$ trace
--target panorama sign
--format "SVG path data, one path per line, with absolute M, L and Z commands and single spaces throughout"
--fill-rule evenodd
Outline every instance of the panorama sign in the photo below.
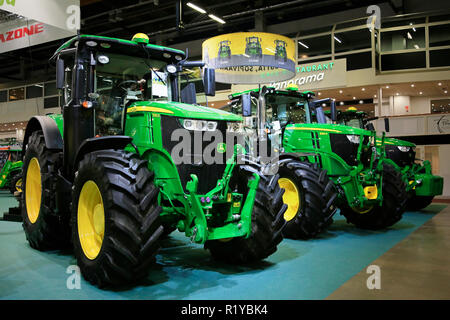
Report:
M 325 88 L 345 87 L 347 83 L 346 78 L 346 58 L 319 62 L 308 64 L 303 64 L 296 66 L 296 75 L 292 79 L 279 82 L 270 82 L 269 85 L 278 89 L 284 89 L 291 84 L 295 84 L 302 90 L 315 90 Z

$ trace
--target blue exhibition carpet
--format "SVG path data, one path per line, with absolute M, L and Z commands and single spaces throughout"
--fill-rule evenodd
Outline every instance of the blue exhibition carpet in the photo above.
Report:
M 81 289 L 68 290 L 66 284 L 69 275 L 66 271 L 69 266 L 77 263 L 70 252 L 39 252 L 29 247 L 20 223 L 0 221 L 0 299 L 197 299 L 201 300 L 210 299 L 324 299 L 340 286 L 447 206 L 432 203 L 426 210 L 419 212 L 407 212 L 401 221 L 391 228 L 383 231 L 369 231 L 357 229 L 348 223 L 339 215 L 335 217 L 335 221 L 328 231 L 318 239 L 306 241 L 297 241 L 286 239 L 279 245 L 278 251 L 267 259 L 252 266 L 243 267 L 226 265 L 212 261 L 208 252 L 201 246 L 193 244 L 179 232 L 175 232 L 163 241 L 161 250 L 157 257 L 157 264 L 152 269 L 147 280 L 134 287 L 111 291 L 98 289 L 81 279 Z M 0 215 L 17 202 L 4 192 L 0 192 Z

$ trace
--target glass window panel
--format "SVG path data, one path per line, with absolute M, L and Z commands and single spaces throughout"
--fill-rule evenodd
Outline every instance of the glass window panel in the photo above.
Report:
M 361 53 L 352 54 L 346 55 L 342 55 L 336 56 L 336 59 L 345 58 L 347 59 L 347 71 L 359 69 L 372 68 L 371 52 L 363 52 Z
M 351 31 L 339 33 L 335 33 L 334 37 L 335 53 L 362 49 L 371 48 L 371 32 L 367 29 L 361 29 L 359 30 Z
M 381 32 L 381 48 L 382 52 L 392 51 L 396 50 L 415 49 L 425 48 L 425 32 L 424 28 L 416 28 L 414 29 L 406 29 L 394 31 L 385 32 Z
M 325 35 L 327 36 L 313 37 L 315 38 L 302 39 L 298 41 L 298 50 L 299 58 L 303 58 L 302 59 L 310 57 L 322 55 L 331 54 L 331 35 Z
M 57 96 L 55 97 L 45 98 L 44 101 L 44 107 L 45 109 L 50 108 L 54 108 L 59 107 L 59 97 Z
M 13 101 L 22 100 L 24 99 L 24 91 L 25 93 L 24 87 L 19 88 L 11 89 L 9 91 L 9 101 Z
M 438 100 L 432 100 L 430 101 L 431 105 L 431 113 L 450 113 L 450 99 L 440 99 Z
M 446 46 L 450 45 L 450 24 L 446 24 L 444 25 L 430 26 L 429 29 L 429 37 L 430 47 L 442 46 Z
M 7 90 L 2 90 L 4 91 L 0 91 L 0 103 L 3 102 L 7 102 Z
M 38 85 L 40 84 L 36 85 L 28 86 L 26 92 L 26 98 L 29 99 L 40 97 L 42 97 L 43 93 L 43 85 Z
M 54 82 L 50 82 L 52 83 L 45 83 L 44 86 L 44 95 L 47 96 L 58 95 L 58 91 L 56 87 L 56 83 Z
M 382 71 L 397 70 L 405 69 L 426 68 L 426 59 L 425 52 L 413 52 L 411 53 L 392 54 L 386 55 L 382 55 L 381 57 Z
M 449 60 L 450 54 L 450 49 L 445 49 L 441 50 L 434 50 L 430 51 L 430 67 L 435 67 L 450 66 L 450 58 Z

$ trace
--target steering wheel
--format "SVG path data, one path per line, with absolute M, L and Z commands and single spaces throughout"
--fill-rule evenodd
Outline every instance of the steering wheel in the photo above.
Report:
M 137 87 L 139 87 L 139 84 L 137 80 L 126 80 L 122 81 L 122 82 L 118 84 L 118 87 L 124 90 L 125 91 L 127 91 L 127 87 L 130 87 L 132 83 L 133 84 L 136 84 Z M 127 86 L 124 85 L 129 85 Z

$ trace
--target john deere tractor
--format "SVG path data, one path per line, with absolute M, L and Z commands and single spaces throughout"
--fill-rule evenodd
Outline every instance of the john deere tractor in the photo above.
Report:
M 410 142 L 393 138 L 385 138 L 384 150 L 386 157 L 386 162 L 393 166 L 401 174 L 406 185 L 408 195 L 407 208 L 413 210 L 419 210 L 428 206 L 432 201 L 435 196 L 443 194 L 443 178 L 432 174 L 431 163 L 427 160 L 416 159 L 416 145 Z M 368 117 L 368 114 L 363 111 L 358 111 L 355 107 L 351 107 L 346 110 L 338 112 L 338 122 L 342 124 L 373 130 L 374 126 L 370 121 L 378 119 L 375 117 Z M 377 147 L 381 148 L 381 140 L 378 136 L 377 143 Z M 389 131 L 389 122 L 385 121 L 386 130 Z M 383 150 L 378 151 L 383 153 Z
M 261 38 L 257 37 L 247 37 L 246 39 L 246 43 L 245 54 L 251 57 L 252 58 L 262 58 L 262 53 Z
M 58 49 L 51 59 L 56 64 L 57 88 L 62 90 L 65 101 L 61 114 L 32 117 L 27 126 L 24 141 L 23 226 L 29 243 L 34 249 L 45 250 L 71 245 L 82 273 L 87 280 L 98 286 L 125 284 L 146 276 L 162 237 L 177 228 L 195 243 L 202 244 L 217 259 L 234 263 L 246 263 L 266 258 L 274 252 L 282 239 L 283 215 L 286 208 L 282 201 L 283 191 L 278 185 L 278 176 L 263 176 L 255 162 L 239 161 L 243 156 L 238 145 L 230 145 L 210 138 L 228 135 L 240 117 L 223 111 L 181 102 L 181 97 L 193 96 L 180 91 L 180 74 L 184 67 L 203 66 L 202 62 L 187 62 L 182 51 L 150 44 L 147 35 L 139 34 L 130 41 L 99 36 L 81 35 L 68 41 Z M 204 68 L 205 94 L 214 94 L 214 70 Z M 211 155 L 224 161 L 206 162 L 204 155 Z M 231 154 L 225 158 L 224 149 L 232 149 Z
M 0 189 L 7 188 L 13 195 L 16 191 L 20 192 L 22 183 L 22 173 L 21 148 L 18 146 L 2 146 L 0 149 Z
M 219 42 L 219 47 L 218 56 L 219 60 L 229 60 L 231 57 L 231 51 L 230 47 L 231 41 L 227 40 L 226 40 Z
M 333 204 L 334 196 L 332 185 L 336 187 L 338 193 L 336 204 L 340 209 L 341 214 L 358 227 L 368 229 L 381 229 L 392 225 L 400 220 L 405 208 L 406 187 L 396 169 L 384 161 L 383 155 L 377 154 L 375 145 L 376 139 L 375 132 L 347 126 L 326 123 L 322 104 L 326 101 L 314 100 L 312 92 L 299 93 L 296 87 L 290 87 L 286 90 L 264 87 L 230 96 L 232 111 L 255 118 L 249 122 L 254 128 L 263 128 L 270 133 L 280 132 L 280 138 L 270 142 L 280 145 L 280 183 L 286 190 L 284 201 L 289 206 L 284 218 L 288 221 L 285 230 L 286 236 L 298 234 L 304 236 L 305 232 L 298 233 L 298 225 L 309 225 L 314 232 L 308 232 L 307 235 L 316 234 L 328 226 L 335 211 Z M 311 121 L 313 111 L 322 121 L 316 124 Z M 336 117 L 335 101 L 331 101 L 333 113 L 332 119 Z M 253 113 L 248 105 L 250 99 L 253 105 Z M 302 172 L 301 167 L 309 168 Z M 305 171 L 313 173 L 308 175 Z
M 287 60 L 286 42 L 281 40 L 276 40 L 274 41 L 275 45 L 275 60 L 280 60 L 286 62 Z

